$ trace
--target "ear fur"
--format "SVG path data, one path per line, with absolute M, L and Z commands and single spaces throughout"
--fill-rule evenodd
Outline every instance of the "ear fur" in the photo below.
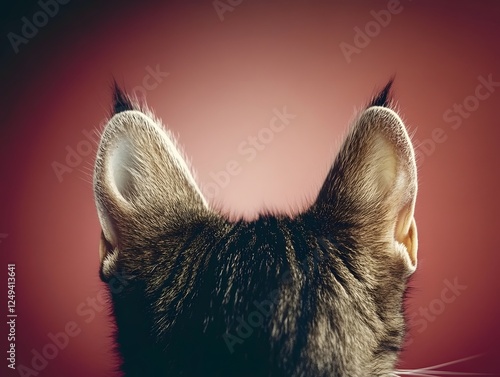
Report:
M 103 234 L 100 253 L 102 262 L 115 251 L 138 244 L 157 235 L 179 232 L 184 225 L 193 220 L 204 216 L 209 212 L 207 204 L 200 191 L 187 164 L 173 138 L 161 125 L 157 120 L 138 110 L 130 110 L 123 94 L 115 98 L 120 99 L 120 111 L 110 119 L 103 132 L 96 159 L 94 174 L 94 195 Z
M 410 138 L 400 117 L 392 109 L 382 106 L 372 106 L 363 111 L 351 129 L 321 189 L 313 208 L 318 213 L 327 233 L 340 224 L 359 230 L 356 236 L 368 244 L 372 242 L 390 242 L 394 251 L 402 256 L 410 273 L 416 269 L 418 243 L 414 212 L 417 189 L 417 172 L 414 152 Z

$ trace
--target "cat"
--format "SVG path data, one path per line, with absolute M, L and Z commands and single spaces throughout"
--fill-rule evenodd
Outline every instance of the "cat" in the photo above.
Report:
M 263 213 L 255 220 L 233 220 L 210 207 L 195 180 L 188 164 L 174 138 L 147 108 L 133 100 L 115 84 L 113 114 L 102 133 L 95 164 L 93 183 L 96 206 L 102 230 L 100 246 L 100 278 L 109 285 L 112 310 L 116 325 L 116 342 L 123 376 L 185 376 L 286 377 L 312 376 L 386 377 L 395 375 L 395 368 L 405 340 L 404 299 L 410 277 L 417 268 L 418 237 L 414 214 L 417 191 L 417 173 L 414 149 L 404 123 L 394 109 L 391 92 L 392 79 L 369 103 L 353 123 L 313 203 L 305 210 L 293 217 L 277 213 Z

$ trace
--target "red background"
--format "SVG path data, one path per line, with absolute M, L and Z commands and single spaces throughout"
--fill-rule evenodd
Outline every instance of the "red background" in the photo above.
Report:
M 52 167 L 54 161 L 65 164 L 67 146 L 74 148 L 85 139 L 81 131 L 100 129 L 110 110 L 110 82 L 113 76 L 130 90 L 142 83 L 149 66 L 170 74 L 145 94 L 148 104 L 176 135 L 190 158 L 202 185 L 212 182 L 211 173 L 222 171 L 229 160 L 237 160 L 242 170 L 211 200 L 236 215 L 252 216 L 265 207 L 295 212 L 313 200 L 356 108 L 361 107 L 395 73 L 395 93 L 402 114 L 418 145 L 430 137 L 438 127 L 448 136 L 426 155 L 420 146 L 419 175 L 420 184 L 416 215 L 420 238 L 419 263 L 408 305 L 408 314 L 419 313 L 420 307 L 442 312 L 431 319 L 413 329 L 413 341 L 402 356 L 400 368 L 419 368 L 480 354 L 478 358 L 452 366 L 449 370 L 500 374 L 499 279 L 498 158 L 500 89 L 496 88 L 455 130 L 442 117 L 446 111 L 475 93 L 479 75 L 500 82 L 500 2 L 441 2 L 400 0 L 400 10 L 348 63 L 339 46 L 343 42 L 354 45 L 355 26 L 363 29 L 375 17 L 369 12 L 387 9 L 387 1 L 362 3 L 298 1 L 264 2 L 244 1 L 220 19 L 211 1 L 142 3 L 75 1 L 63 6 L 16 55 L 6 37 L 9 30 L 20 35 L 23 15 L 30 19 L 40 8 L 37 4 L 6 13 L 1 78 L 1 207 L 0 234 L 1 281 L 7 282 L 7 263 L 17 264 L 17 363 L 31 367 L 33 350 L 41 351 L 51 341 L 47 334 L 63 332 L 67 323 L 74 321 L 81 332 L 37 375 L 42 376 L 110 376 L 116 362 L 111 351 L 112 326 L 106 310 L 99 306 L 83 317 L 78 310 L 103 289 L 97 275 L 99 227 L 90 183 L 94 152 L 82 156 L 82 162 L 59 180 Z M 238 151 L 238 145 L 268 126 L 276 107 L 297 115 L 250 163 Z M 466 287 L 452 303 L 438 303 L 447 282 L 456 279 Z M 2 282 L 2 316 L 6 309 L 6 289 Z M 1 325 L 1 334 L 4 347 L 7 327 Z M 1 373 L 10 372 L 2 356 Z

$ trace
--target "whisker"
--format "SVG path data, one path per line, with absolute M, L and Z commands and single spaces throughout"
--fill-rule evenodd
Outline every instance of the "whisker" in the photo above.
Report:
M 446 366 L 452 365 L 466 361 L 477 358 L 483 355 L 479 354 L 478 354 L 476 355 L 470 356 L 444 363 L 438 364 L 431 366 L 419 369 L 413 369 L 416 370 L 430 370 L 443 367 Z
M 411 376 L 430 377 L 440 377 L 436 374 L 433 373 L 437 373 L 437 371 L 430 372 L 433 374 L 426 373 L 422 373 L 418 370 L 413 371 L 409 370 L 398 370 L 397 372 L 400 374 L 399 377 L 402 376 L 407 376 L 405 375 Z
M 435 377 L 451 375 L 458 376 L 489 376 L 494 375 L 489 373 L 483 373 L 461 372 L 448 371 L 436 370 L 439 368 L 460 363 L 466 361 L 480 357 L 483 355 L 480 354 L 469 357 L 466 357 L 448 362 L 422 368 L 414 369 L 397 369 L 395 372 L 398 374 L 394 375 L 400 377 L 404 375 L 414 376 L 429 377 Z
M 418 369 L 416 370 L 396 370 L 401 375 L 419 376 L 428 377 L 436 377 L 449 375 L 458 376 L 491 376 L 494 374 L 484 373 L 460 372 L 451 371 L 447 371 L 431 370 L 427 371 L 423 369 Z M 420 372 L 423 371 L 423 373 Z

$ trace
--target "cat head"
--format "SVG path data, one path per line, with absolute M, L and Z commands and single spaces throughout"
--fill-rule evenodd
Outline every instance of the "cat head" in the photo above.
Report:
M 277 214 L 266 214 L 253 221 L 232 220 L 211 208 L 198 186 L 184 157 L 174 138 L 153 115 L 115 88 L 114 114 L 105 127 L 98 150 L 94 174 L 95 199 L 102 230 L 100 252 L 102 280 L 109 284 L 117 331 L 117 342 L 125 375 L 288 376 L 387 376 L 392 372 L 404 340 L 403 299 L 409 276 L 415 271 L 417 263 L 417 233 L 414 216 L 417 187 L 417 173 L 413 147 L 402 120 L 390 106 L 390 82 L 355 120 L 313 203 L 307 209 L 293 217 Z

